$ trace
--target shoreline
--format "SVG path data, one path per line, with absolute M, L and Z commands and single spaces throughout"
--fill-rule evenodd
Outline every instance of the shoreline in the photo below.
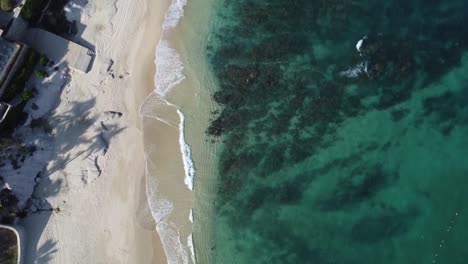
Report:
M 115 120 L 105 119 L 106 125 L 116 127 L 107 154 L 102 156 L 99 164 L 103 171 L 101 176 L 94 176 L 83 183 L 83 170 L 88 157 L 82 152 L 94 144 L 96 124 L 85 127 L 78 131 L 64 123 L 62 127 L 54 126 L 55 140 L 58 147 L 57 160 L 48 165 L 35 192 L 35 196 L 44 199 L 53 208 L 60 207 L 59 213 L 43 212 L 32 215 L 20 222 L 25 229 L 26 243 L 25 259 L 26 263 L 46 260 L 50 263 L 104 262 L 123 263 L 129 261 L 137 263 L 165 263 L 166 259 L 144 196 L 145 178 L 142 125 L 139 115 L 139 107 L 143 101 L 154 88 L 154 48 L 157 44 L 159 32 L 155 28 L 162 23 L 167 6 L 163 3 L 155 3 L 151 1 L 139 1 L 147 7 L 144 15 L 131 6 L 140 4 L 126 1 L 116 1 L 116 14 L 110 14 L 110 27 L 100 24 L 108 14 L 100 14 L 112 2 L 92 2 L 88 3 L 89 12 L 82 38 L 95 43 L 98 53 L 91 72 L 85 75 L 72 73 L 70 85 L 63 88 L 60 104 L 51 116 L 52 121 L 56 115 L 67 113 L 87 122 L 102 120 L 102 111 L 117 111 L 123 114 L 122 118 Z M 115 60 L 113 70 L 117 73 L 129 73 L 122 80 L 110 78 L 105 72 L 109 59 Z M 114 47 L 106 44 L 106 30 L 113 30 L 109 38 L 117 42 L 121 37 L 123 41 Z M 90 145 L 72 139 L 78 132 L 91 139 Z M 59 147 L 71 139 L 69 148 Z M 89 106 L 79 103 L 88 101 L 95 102 Z M 63 162 L 67 157 L 75 157 Z
M 173 48 L 173 38 L 179 39 L 181 36 L 174 33 L 184 19 L 186 1 L 172 1 L 166 12 L 159 41 L 153 50 L 156 57 L 153 65 L 157 68 L 154 77 L 154 90 L 145 100 L 140 109 L 143 128 L 146 166 L 147 194 L 150 211 L 156 222 L 156 229 L 159 235 L 169 264 L 184 263 L 195 263 L 195 255 L 192 236 L 193 230 L 193 224 L 191 216 L 193 205 L 193 198 L 192 185 L 195 172 L 191 158 L 191 150 L 184 137 L 185 129 L 184 116 L 177 101 L 172 101 L 171 94 L 183 83 L 188 81 L 184 75 L 185 67 L 179 51 Z
M 156 76 L 156 91 L 145 101 L 141 112 L 145 119 L 145 146 L 148 166 L 149 196 L 153 199 L 150 203 L 158 223 L 158 229 L 169 263 L 211 263 L 211 250 L 213 246 L 213 239 L 210 226 L 212 222 L 212 209 L 216 180 L 215 174 L 217 146 L 207 141 L 206 132 L 212 112 L 219 107 L 210 99 L 216 88 L 216 83 L 213 79 L 205 53 L 206 40 L 209 34 L 212 1 L 200 3 L 189 1 L 183 10 L 183 16 L 178 12 L 169 12 L 171 22 L 158 46 L 157 54 L 161 55 L 156 63 L 159 67 Z M 174 3 L 180 12 L 183 1 Z M 164 135 L 157 138 L 150 135 Z M 175 18 L 180 18 L 177 24 Z

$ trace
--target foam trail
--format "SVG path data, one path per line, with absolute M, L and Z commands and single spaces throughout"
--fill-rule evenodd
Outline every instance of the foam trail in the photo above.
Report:
M 152 114 L 146 114 L 142 116 L 145 116 L 143 117 L 153 118 L 169 126 L 177 128 L 175 127 L 178 127 L 172 124 L 168 121 L 164 119 L 159 117 L 159 116 Z

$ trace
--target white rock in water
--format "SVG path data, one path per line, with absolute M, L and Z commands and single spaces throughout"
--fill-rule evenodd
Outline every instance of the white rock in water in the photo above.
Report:
M 356 49 L 360 52 L 360 48 L 362 44 L 363 40 L 362 39 L 358 41 L 356 45 Z
M 357 49 L 359 53 L 360 51 L 360 49 L 364 40 L 368 37 L 366 36 L 363 37 L 363 38 L 358 41 L 356 45 L 356 49 Z

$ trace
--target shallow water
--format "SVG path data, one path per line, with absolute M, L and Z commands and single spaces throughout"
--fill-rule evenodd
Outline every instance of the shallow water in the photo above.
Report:
M 461 26 L 467 23 L 468 2 L 459 0 L 447 1 L 382 1 L 296 0 L 233 1 L 217 0 L 211 36 L 206 52 L 219 85 L 212 98 L 224 109 L 215 115 L 207 132 L 222 144 L 222 151 L 218 157 L 216 203 L 212 230 L 214 239 L 211 251 L 216 263 L 466 263 L 468 238 L 466 194 L 468 165 L 466 159 L 468 119 L 468 28 Z M 361 38 L 363 43 L 358 52 L 356 45 Z
M 156 222 L 156 228 L 162 243 L 168 263 L 186 264 L 193 263 L 212 263 L 210 253 L 212 238 L 209 229 L 212 217 L 212 195 L 216 179 L 214 175 L 215 145 L 208 143 L 205 131 L 209 123 L 210 113 L 217 105 L 210 100 L 210 93 L 215 88 L 206 60 L 205 52 L 211 0 L 205 0 L 201 2 L 178 0 L 173 0 L 165 14 L 162 36 L 156 48 L 156 69 L 154 93 L 146 99 L 141 109 L 145 139 L 147 198 L 152 215 Z

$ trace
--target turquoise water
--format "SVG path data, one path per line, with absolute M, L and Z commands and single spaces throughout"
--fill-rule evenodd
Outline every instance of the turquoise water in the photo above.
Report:
M 468 191 L 468 136 L 468 26 L 468 2 L 460 0 L 444 1 L 418 1 L 260 0 L 218 0 L 207 54 L 220 88 L 212 97 L 224 110 L 214 114 L 207 134 L 223 143 L 218 162 L 218 185 L 213 228 L 214 236 L 212 251 L 216 263 L 468 263 Z M 359 52 L 355 46 L 361 38 L 362 42 Z

